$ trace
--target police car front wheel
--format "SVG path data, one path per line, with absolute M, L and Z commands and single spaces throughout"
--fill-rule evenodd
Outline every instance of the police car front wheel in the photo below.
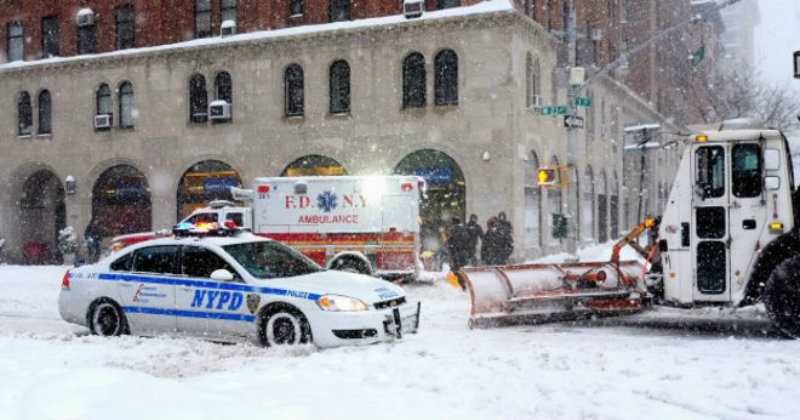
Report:
M 105 300 L 95 303 L 90 311 L 90 329 L 93 334 L 107 337 L 112 336 L 118 336 L 127 332 L 127 323 L 124 315 L 118 305 L 110 301 Z
M 310 342 L 310 330 L 306 318 L 298 311 L 288 308 L 280 308 L 280 309 L 268 312 L 263 316 L 263 320 L 261 324 L 260 338 L 263 345 L 268 347 L 275 346 L 287 346 L 292 345 L 305 344 Z

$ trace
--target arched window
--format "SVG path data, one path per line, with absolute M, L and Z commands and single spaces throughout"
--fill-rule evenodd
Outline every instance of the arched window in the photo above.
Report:
M 230 104 L 232 103 L 232 80 L 231 75 L 227 72 L 224 71 L 217 74 L 215 78 L 215 87 L 216 97 L 215 99 L 219 100 L 223 100 Z
M 330 67 L 329 75 L 330 81 L 330 113 L 350 113 L 350 68 L 347 62 L 343 60 L 337 60 Z
M 528 161 L 524 162 L 525 166 L 525 176 L 524 183 L 525 203 L 524 208 L 525 220 L 525 240 L 526 248 L 537 248 L 542 245 L 541 224 L 542 210 L 542 204 L 541 189 L 538 184 L 537 177 L 537 173 L 539 166 L 539 161 L 538 156 L 535 152 L 531 152 L 529 156 Z
M 194 38 L 201 38 L 211 36 L 212 33 L 211 0 L 195 0 L 194 9 Z
M 195 74 L 190 78 L 189 85 L 189 89 L 190 117 L 190 121 L 195 122 L 206 122 L 208 118 L 208 96 L 205 77 L 201 74 Z
M 96 115 L 112 115 L 112 101 L 111 90 L 107 84 L 103 83 L 99 87 L 96 92 Z
M 434 61 L 435 71 L 435 105 L 458 105 L 458 58 L 455 52 L 449 49 L 445 49 L 437 54 Z
M 580 206 L 581 238 L 584 242 L 593 242 L 594 238 L 595 201 L 595 196 L 594 179 L 591 166 L 588 166 L 585 172 L 584 176 L 582 201 Z
M 461 1 L 459 0 L 437 0 L 436 4 L 436 8 L 439 10 L 448 8 L 457 7 L 461 5 Z
M 403 60 L 403 108 L 425 107 L 426 103 L 426 82 L 425 59 L 423 55 L 417 52 L 412 52 Z
M 289 3 L 289 16 L 292 17 L 298 17 L 303 15 L 303 0 L 290 0 Z
M 132 84 L 127 81 L 120 84 L 118 93 L 119 113 L 119 128 L 130 128 L 134 127 L 134 92 Z
M 329 22 L 345 21 L 351 19 L 350 7 L 350 0 L 329 0 Z
M 38 97 L 38 134 L 50 134 L 52 131 L 52 109 L 51 96 L 48 90 L 42 90 Z
M 31 100 L 30 95 L 27 91 L 23 91 L 18 94 L 17 99 L 18 129 L 18 136 L 27 136 L 32 134 L 32 128 L 33 124 Z
M 304 115 L 304 81 L 303 70 L 301 66 L 297 64 L 291 64 L 286 68 L 284 76 L 285 92 L 285 110 L 286 116 L 300 116 Z

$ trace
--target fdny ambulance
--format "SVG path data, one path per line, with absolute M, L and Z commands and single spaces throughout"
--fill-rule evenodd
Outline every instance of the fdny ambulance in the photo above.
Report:
M 415 280 L 420 267 L 418 255 L 419 245 L 419 204 L 426 185 L 422 178 L 414 176 L 339 176 L 335 177 L 290 177 L 256 178 L 252 189 L 232 188 L 233 199 L 248 203 L 248 207 L 241 207 L 225 201 L 213 201 L 208 207 L 196 210 L 180 223 L 199 224 L 232 222 L 259 235 L 282 242 L 296 249 L 320 265 L 327 268 L 376 276 L 392 280 Z M 131 244 L 171 234 L 165 231 L 161 233 L 146 233 L 122 236 L 114 239 L 111 247 L 118 249 Z

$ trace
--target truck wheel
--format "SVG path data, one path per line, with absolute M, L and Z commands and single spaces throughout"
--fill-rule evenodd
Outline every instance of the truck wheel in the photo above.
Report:
M 286 305 L 280 305 L 267 310 L 262 316 L 262 320 L 259 332 L 260 341 L 265 347 L 280 346 L 288 346 L 304 344 L 311 342 L 311 337 L 310 328 L 307 320 L 301 312 L 290 306 Z
M 768 315 L 778 329 L 787 335 L 794 338 L 800 338 L 800 257 L 795 257 L 782 261 L 772 272 L 767 282 L 763 295 Z
M 106 337 L 117 336 L 128 333 L 128 326 L 127 321 L 120 307 L 112 301 L 108 300 L 101 300 L 93 304 L 89 312 L 89 327 L 92 334 Z

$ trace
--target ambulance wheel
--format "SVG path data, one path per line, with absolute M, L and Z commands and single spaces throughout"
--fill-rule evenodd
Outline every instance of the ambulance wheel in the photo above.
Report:
M 262 313 L 259 331 L 259 337 L 261 344 L 266 347 L 279 346 L 290 346 L 309 343 L 312 341 L 310 327 L 306 318 L 300 311 L 290 305 L 278 304 L 268 308 Z
M 342 258 L 337 260 L 333 263 L 331 268 L 335 270 L 347 272 L 360 274 L 371 275 L 371 271 L 367 263 L 361 260 L 354 258 Z
M 763 296 L 768 315 L 777 328 L 786 335 L 793 338 L 800 338 L 800 257 L 793 257 L 782 262 L 771 273 L 764 290 Z
M 117 336 L 128 333 L 128 324 L 124 314 L 119 306 L 114 302 L 108 299 L 102 299 L 93 303 L 89 310 L 88 319 L 88 324 L 92 334 L 106 337 Z

